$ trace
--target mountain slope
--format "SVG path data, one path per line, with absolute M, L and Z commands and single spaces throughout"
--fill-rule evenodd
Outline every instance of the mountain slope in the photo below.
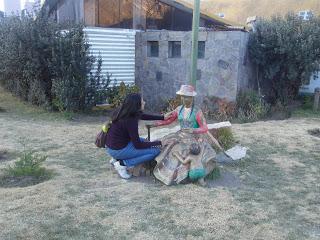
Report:
M 290 11 L 297 12 L 301 10 L 312 10 L 317 16 L 320 12 L 320 0 L 201 0 L 201 8 L 206 10 L 212 13 L 224 13 L 226 19 L 236 22 L 240 23 L 245 24 L 247 17 L 255 15 L 265 17 L 269 17 L 276 14 L 280 14 L 283 15 Z M 193 0 L 187 0 L 192 3 L 193 3 Z

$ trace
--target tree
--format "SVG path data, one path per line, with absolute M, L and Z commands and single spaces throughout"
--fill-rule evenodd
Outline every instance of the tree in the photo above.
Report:
M 44 10 L 38 12 L 36 19 L 31 15 L 15 16 L 3 18 L 0 22 L 0 84 L 19 97 L 33 104 L 56 108 L 61 111 L 79 111 L 89 108 L 103 98 L 106 93 L 106 87 L 110 82 L 103 78 L 101 74 L 101 68 L 102 62 L 89 55 L 89 45 L 86 40 L 82 24 L 78 25 L 67 23 L 62 25 L 52 20 Z
M 249 52 L 251 59 L 257 66 L 259 74 L 259 81 L 263 92 L 271 103 L 274 104 L 278 101 L 286 105 L 297 96 L 301 85 L 308 82 L 312 74 L 316 71 L 320 69 L 320 17 L 314 17 L 309 21 L 304 21 L 291 12 L 284 17 L 274 16 L 271 20 L 263 19 L 258 22 L 256 26 L 256 30 L 250 34 L 249 45 Z

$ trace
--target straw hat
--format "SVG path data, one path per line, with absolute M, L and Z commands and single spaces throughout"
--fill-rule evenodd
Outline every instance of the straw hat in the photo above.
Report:
M 197 95 L 197 93 L 195 91 L 193 86 L 191 85 L 182 85 L 179 91 L 175 93 L 178 95 L 193 97 Z

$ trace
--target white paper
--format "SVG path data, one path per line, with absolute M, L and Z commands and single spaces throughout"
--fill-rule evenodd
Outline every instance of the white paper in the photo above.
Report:
M 211 129 L 217 129 L 221 128 L 230 127 L 232 126 L 230 122 L 228 121 L 226 122 L 221 122 L 212 124 L 208 124 L 208 128 Z
M 227 155 L 234 160 L 239 160 L 245 157 L 246 155 L 246 153 L 248 149 L 245 147 L 239 146 L 241 145 L 236 145 L 236 146 L 226 151 L 225 154 Z

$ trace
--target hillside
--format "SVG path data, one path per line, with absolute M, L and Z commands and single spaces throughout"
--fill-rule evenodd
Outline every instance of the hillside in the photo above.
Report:
M 316 14 L 320 14 L 320 0 L 201 0 L 201 8 L 206 10 L 211 13 L 224 13 L 226 19 L 244 24 L 246 21 L 247 17 L 256 15 L 259 16 L 267 17 L 271 16 L 275 14 L 285 14 L 289 11 L 297 12 L 301 10 L 306 10 L 310 9 Z M 189 2 L 193 2 L 193 0 L 188 0 Z

